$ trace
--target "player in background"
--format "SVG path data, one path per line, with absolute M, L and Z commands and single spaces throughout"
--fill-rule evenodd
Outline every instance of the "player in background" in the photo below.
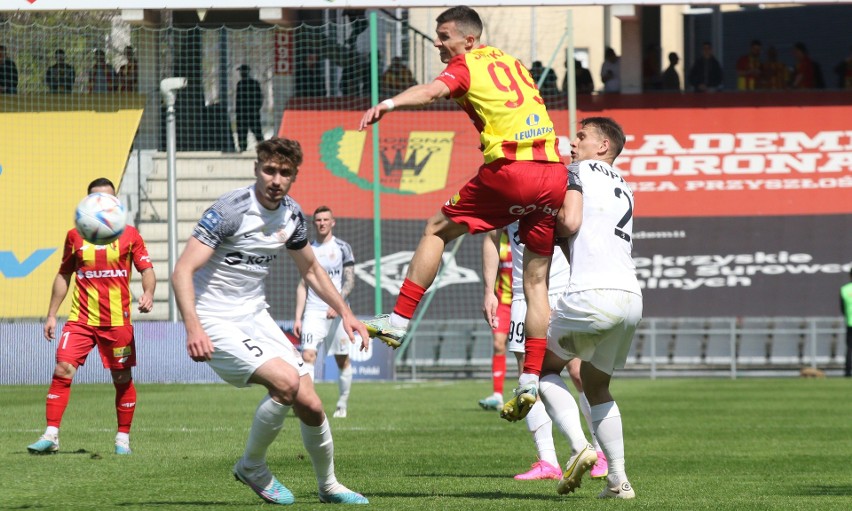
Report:
M 488 274 L 497 274 L 494 279 L 486 278 L 483 262 L 483 280 L 486 284 L 485 289 L 486 297 L 495 296 L 497 301 L 496 310 L 494 314 L 494 323 L 489 325 L 492 329 L 493 352 L 492 359 L 492 394 L 478 401 L 479 406 L 485 410 L 497 410 L 503 407 L 503 392 L 506 369 L 506 350 L 508 337 L 510 329 L 510 318 L 513 288 L 512 283 L 512 253 L 506 231 L 502 229 L 498 235 L 496 230 L 488 234 L 484 239 L 483 253 L 488 250 L 493 251 L 496 242 L 497 258 L 497 268 Z M 487 283 L 494 282 L 493 286 Z
M 552 122 L 529 71 L 515 58 L 496 48 L 479 44 L 484 25 L 476 11 L 463 5 L 444 10 L 438 17 L 434 44 L 447 67 L 433 82 L 412 87 L 368 109 L 358 127 L 362 130 L 396 108 L 418 108 L 447 97 L 453 98 L 468 114 L 479 132 L 484 161 L 476 175 L 429 220 L 408 269 L 392 314 L 379 316 L 365 323 L 371 335 L 394 347 L 401 345 L 410 320 L 428 287 L 433 283 L 447 243 L 465 233 L 487 232 L 520 220 L 520 237 L 526 243 L 523 261 L 524 293 L 528 303 L 526 357 L 514 398 L 504 405 L 502 417 L 513 419 L 523 418 L 536 399 L 540 371 L 546 345 L 546 332 L 549 315 L 547 273 L 553 251 L 559 212 L 566 194 L 567 174 L 560 158 Z M 572 232 L 572 226 L 565 224 L 558 235 L 565 236 Z
M 545 479 L 560 479 L 562 474 L 556 454 L 552 433 L 552 422 L 540 399 L 531 409 L 525 420 L 536 446 L 538 459 L 528 472 L 516 475 L 515 479 L 522 480 Z M 517 292 L 512 302 L 510 328 L 508 339 L 508 349 L 516 355 L 519 373 L 523 367 L 524 349 L 524 319 L 526 312 L 526 303 L 521 292 L 522 286 L 522 264 L 513 264 L 512 278 L 513 290 Z M 552 307 L 568 286 L 570 278 L 570 270 L 568 262 L 563 253 L 555 251 L 549 274 L 549 301 Z M 582 388 L 579 372 L 580 368 L 580 359 L 572 359 L 567 366 L 569 374 L 577 390 L 581 409 L 591 432 L 592 428 L 589 405 Z M 483 247 L 483 273 L 485 278 L 494 273 L 494 262 L 497 256 L 495 251 L 497 235 L 497 230 L 486 234 L 486 243 Z M 523 245 L 518 237 L 517 222 L 503 229 L 509 241 L 512 258 L 520 257 L 523 252 Z M 598 455 L 598 461 L 589 473 L 593 479 L 605 478 L 607 474 L 606 458 L 599 448 L 596 439 L 592 436 Z M 490 296 L 486 294 L 483 307 L 486 318 L 494 317 L 493 292 Z M 569 189 L 582 193 L 580 185 L 569 176 Z
M 259 383 L 268 390 L 256 408 L 244 453 L 233 468 L 235 478 L 247 485 L 265 501 L 278 504 L 293 504 L 293 494 L 272 475 L 266 463 L 267 450 L 277 436 L 290 409 L 299 417 L 303 444 L 311 459 L 319 488 L 320 502 L 355 504 L 367 504 L 367 499 L 340 484 L 335 477 L 331 429 L 305 363 L 268 312 L 264 284 L 271 263 L 285 247 L 306 283 L 341 316 L 344 330 L 352 343 L 357 333 L 367 342 L 367 331 L 355 317 L 316 258 L 307 240 L 307 230 L 301 208 L 288 194 L 302 164 L 302 149 L 297 141 L 275 138 L 256 145 L 255 183 L 225 194 L 205 211 L 175 266 L 171 281 L 187 333 L 187 352 L 194 362 L 205 361 L 224 380 L 237 388 Z
M 571 444 L 572 455 L 556 491 L 567 494 L 579 486 L 583 473 L 596 463 L 597 457 L 593 446 L 587 443 L 580 424 L 576 403 L 559 374 L 567 361 L 573 358 L 581 359 L 580 378 L 589 403 L 593 430 L 609 463 L 607 486 L 600 494 L 600 498 L 630 499 L 636 497 L 625 472 L 625 458 L 621 416 L 609 389 L 612 373 L 624 366 L 634 333 L 642 315 L 642 297 L 632 257 L 633 193 L 613 163 L 623 148 L 626 138 L 621 127 L 609 117 L 591 117 L 583 120 L 572 146 L 571 172 L 578 173 L 582 186 L 582 212 L 566 211 L 569 216 L 582 215 L 582 224 L 578 232 L 570 241 L 570 285 L 554 307 L 548 332 L 548 347 L 540 383 L 540 394 L 553 421 Z
M 50 454 L 59 451 L 59 428 L 70 397 L 71 385 L 78 367 L 84 364 L 89 353 L 97 346 L 104 367 L 110 371 L 115 389 L 115 405 L 118 424 L 114 452 L 121 455 L 131 454 L 129 435 L 136 406 L 136 391 L 132 377 L 132 369 L 136 364 L 136 351 L 134 331 L 131 321 L 131 295 L 129 284 L 133 267 L 140 272 L 143 292 L 138 301 L 138 312 L 145 313 L 152 311 L 156 277 L 144 241 L 136 229 L 128 224 L 120 237 L 108 245 L 96 246 L 84 240 L 76 229 L 69 230 L 66 235 L 61 265 L 53 284 L 47 317 L 43 328 L 45 340 L 52 341 L 56 336 L 57 312 L 68 292 L 72 275 L 75 280 L 70 313 L 61 333 L 56 352 L 56 363 L 46 402 L 47 427 L 40 439 L 26 448 L 32 454 Z M 88 194 L 99 192 L 115 195 L 115 187 L 108 178 L 97 178 L 88 185 Z
M 300 339 L 303 360 L 309 369 L 309 374 L 313 379 L 319 345 L 328 337 L 330 341 L 329 350 L 334 354 L 336 363 L 339 369 L 339 397 L 333 417 L 346 418 L 347 410 L 353 375 L 349 354 L 351 343 L 334 308 L 330 307 L 309 287 L 301 280 L 298 285 L 296 295 L 295 321 L 293 331 Z M 311 243 L 316 258 L 328 274 L 341 296 L 347 301 L 355 285 L 354 258 L 351 246 L 346 242 L 334 236 L 333 229 L 336 223 L 331 209 L 326 206 L 320 206 L 314 211 L 313 220 L 317 238 Z

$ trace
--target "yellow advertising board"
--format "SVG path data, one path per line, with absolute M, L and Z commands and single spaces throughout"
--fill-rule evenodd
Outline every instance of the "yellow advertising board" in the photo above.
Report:
M 47 311 L 52 284 L 60 264 L 65 234 L 72 226 L 75 206 L 86 194 L 86 186 L 97 177 L 107 177 L 119 186 L 146 99 L 139 95 L 81 95 L 38 95 L 0 96 L 0 319 L 44 317 Z M 68 298 L 59 313 L 66 314 L 70 303 Z

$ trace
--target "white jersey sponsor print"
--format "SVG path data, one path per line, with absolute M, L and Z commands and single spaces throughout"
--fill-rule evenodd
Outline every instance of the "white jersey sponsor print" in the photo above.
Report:
M 249 314 L 266 308 L 264 280 L 269 271 L 270 263 L 277 258 L 282 248 L 297 250 L 307 246 L 307 229 L 303 213 L 299 205 L 288 196 L 283 198 L 279 207 L 274 210 L 267 210 L 256 200 L 254 184 L 225 194 L 206 210 L 193 232 L 193 237 L 215 250 L 206 264 L 195 273 L 194 278 L 198 314 L 211 314 L 233 316 Z

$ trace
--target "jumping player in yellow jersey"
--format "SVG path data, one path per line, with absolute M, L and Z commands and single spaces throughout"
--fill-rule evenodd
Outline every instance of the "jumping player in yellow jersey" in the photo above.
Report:
M 374 106 L 365 112 L 358 128 L 362 130 L 396 108 L 416 108 L 450 96 L 469 114 L 479 132 L 484 161 L 477 174 L 429 220 L 409 267 L 392 314 L 379 316 L 365 323 L 370 334 L 394 347 L 400 346 L 408 324 L 425 292 L 435 278 L 446 244 L 466 232 L 475 234 L 503 227 L 517 220 L 520 224 L 520 237 L 525 246 L 523 262 L 524 293 L 527 301 L 525 363 L 514 398 L 505 404 L 501 416 L 511 421 L 523 419 L 536 400 L 540 372 L 546 346 L 549 312 L 547 275 L 557 232 L 560 238 L 569 236 L 579 228 L 579 216 L 564 216 L 560 209 L 566 196 L 568 173 L 560 158 L 553 126 L 538 90 L 528 70 L 515 58 L 496 48 L 479 44 L 483 28 L 480 16 L 472 9 L 458 5 L 438 15 L 435 45 L 447 67 L 432 83 L 414 86 Z M 570 207 L 564 211 L 577 211 Z

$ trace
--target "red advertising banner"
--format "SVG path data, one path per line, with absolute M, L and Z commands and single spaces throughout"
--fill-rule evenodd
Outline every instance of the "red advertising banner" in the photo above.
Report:
M 741 101 L 715 108 L 695 106 L 695 101 L 663 108 L 638 108 L 634 105 L 577 112 L 577 118 L 602 115 L 614 118 L 623 126 L 629 140 L 616 163 L 632 186 L 637 200 L 636 217 L 699 217 L 852 214 L 852 104 L 768 105 L 748 106 L 744 95 Z M 477 132 L 462 111 L 404 111 L 391 114 L 379 122 L 380 189 L 382 193 L 382 217 L 392 219 L 421 219 L 429 217 L 473 175 L 482 160 Z M 280 135 L 300 139 L 306 154 L 296 198 L 307 208 L 320 204 L 330 185 L 351 200 L 337 208 L 336 215 L 354 218 L 372 218 L 373 181 L 372 127 L 362 132 L 356 131 L 361 111 L 285 110 Z M 568 154 L 568 116 L 565 110 L 551 109 L 563 154 Z

